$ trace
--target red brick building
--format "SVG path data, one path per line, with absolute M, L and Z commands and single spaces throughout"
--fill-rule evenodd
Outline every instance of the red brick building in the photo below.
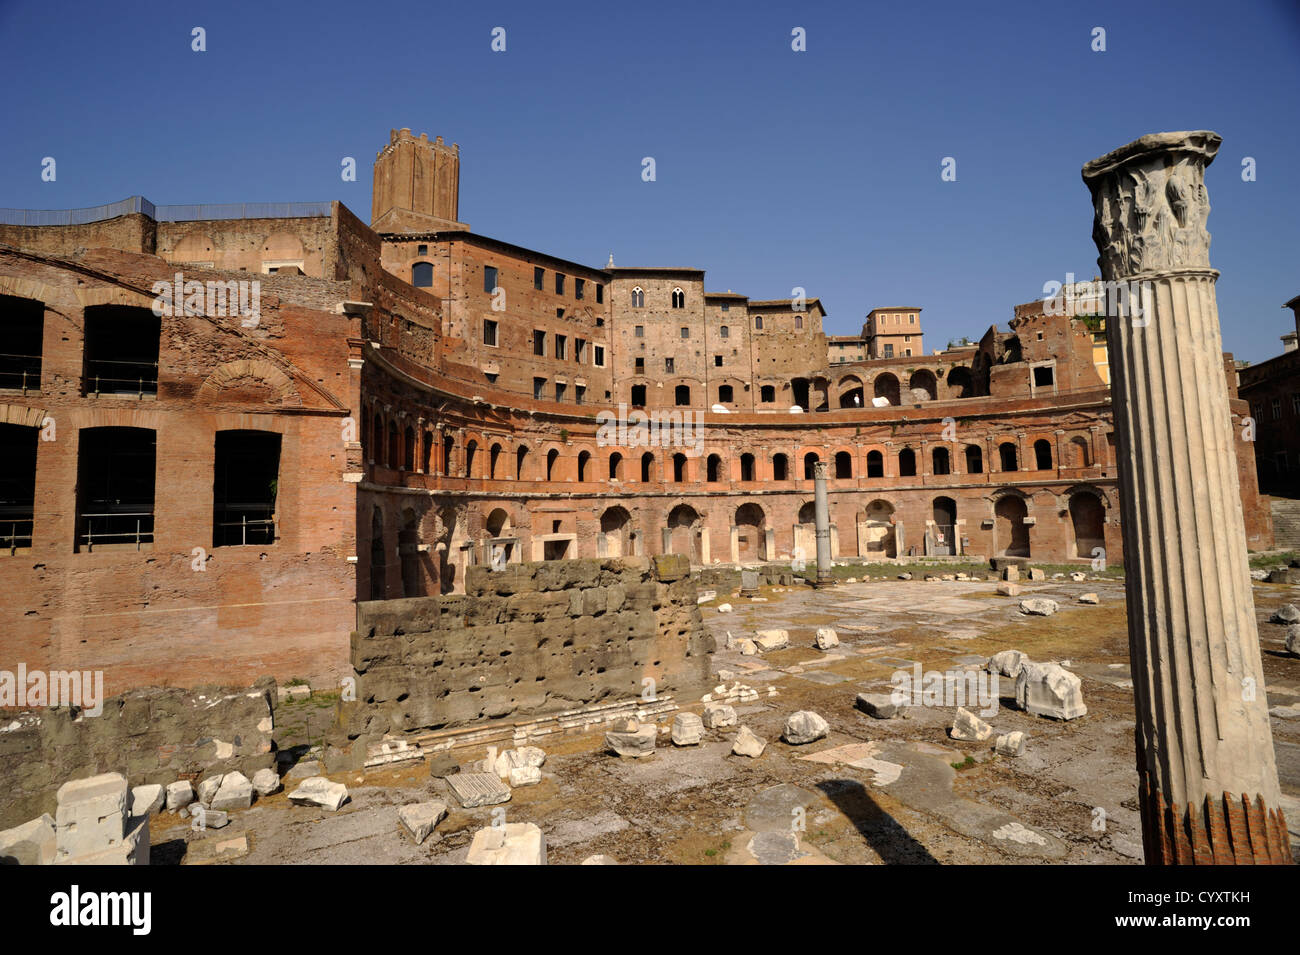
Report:
M 700 565 L 813 556 L 813 462 L 829 463 L 833 553 L 840 557 L 1019 555 L 1052 562 L 1122 560 L 1108 389 L 1096 370 L 1092 330 L 1081 319 L 1019 308 L 1007 331 L 991 327 L 977 344 L 930 355 L 911 355 L 833 362 L 817 298 L 762 300 L 708 291 L 701 269 L 582 265 L 475 233 L 458 219 L 459 149 L 401 130 L 377 157 L 371 227 L 338 203 L 294 208 L 153 207 L 142 200 L 65 214 L 38 226 L 10 209 L 0 223 L 0 315 L 16 344 L 0 362 L 0 583 L 5 624 L 4 655 L 37 667 L 105 668 L 108 693 L 143 683 L 242 682 L 263 674 L 326 680 L 344 671 L 355 600 L 458 591 L 471 563 L 678 552 Z M 1268 517 L 1258 506 L 1252 446 L 1242 443 L 1237 458 L 1251 548 L 1270 544 Z M 179 300 L 174 310 L 157 308 L 164 292 Z

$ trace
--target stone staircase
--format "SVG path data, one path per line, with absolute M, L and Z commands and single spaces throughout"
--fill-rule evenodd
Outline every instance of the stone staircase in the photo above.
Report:
M 1300 551 L 1300 500 L 1274 497 L 1271 502 L 1271 511 L 1274 528 L 1274 549 L 1288 551 Z

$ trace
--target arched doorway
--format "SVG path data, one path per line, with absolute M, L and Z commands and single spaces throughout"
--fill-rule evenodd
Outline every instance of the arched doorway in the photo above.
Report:
M 1013 494 L 1006 494 L 998 500 L 995 506 L 995 538 L 998 554 L 1002 556 L 1015 556 L 1030 557 L 1029 527 L 1024 522 L 1027 516 L 1027 506 L 1023 499 Z
M 630 513 L 620 505 L 606 509 L 600 519 L 601 532 L 605 541 L 605 557 L 619 557 L 632 554 L 632 521 Z
M 956 501 L 949 497 L 941 496 L 934 499 L 932 505 L 932 523 L 931 533 L 932 552 L 937 556 L 949 556 L 956 553 L 955 541 L 957 512 Z
M 1105 533 L 1104 529 L 1105 515 L 1104 508 L 1097 495 L 1091 492 L 1078 492 L 1071 496 L 1069 506 L 1075 544 L 1075 558 L 1092 558 L 1094 549 L 1105 547 Z
M 876 377 L 873 384 L 874 399 L 884 399 L 888 405 L 898 405 L 900 388 L 898 378 L 889 372 Z M 874 402 L 879 405 L 879 401 Z
M 765 516 L 761 507 L 753 503 L 747 503 L 736 509 L 735 516 L 735 525 L 737 533 L 737 560 L 742 561 L 765 560 Z
M 910 396 L 913 402 L 933 401 L 937 398 L 937 382 L 934 374 L 927 369 L 919 369 L 910 376 L 909 383 Z
M 668 515 L 667 525 L 669 532 L 669 546 L 668 553 L 685 555 L 694 563 L 699 563 L 699 550 L 697 545 L 700 516 L 693 508 L 684 503 L 673 508 Z
M 878 499 L 870 502 L 865 512 L 864 521 L 866 525 L 865 548 L 868 556 L 880 558 L 892 558 L 897 556 L 895 530 L 893 519 L 895 510 L 893 505 L 886 501 Z

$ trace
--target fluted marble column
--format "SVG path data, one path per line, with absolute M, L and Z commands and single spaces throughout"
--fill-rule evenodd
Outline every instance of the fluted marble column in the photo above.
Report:
M 1215 292 L 1216 271 L 1209 264 L 1208 200 L 1203 177 L 1222 139 L 1210 131 L 1150 134 L 1084 165 L 1082 174 L 1095 202 L 1094 239 L 1104 280 L 1120 290 L 1118 312 L 1108 303 L 1107 322 L 1122 515 L 1130 648 L 1137 716 L 1136 743 L 1145 856 L 1148 864 L 1288 863 L 1292 861 L 1279 791 L 1253 604 Z

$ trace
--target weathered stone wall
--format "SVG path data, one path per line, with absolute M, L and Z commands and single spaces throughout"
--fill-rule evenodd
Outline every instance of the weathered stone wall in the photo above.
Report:
M 251 688 L 144 688 L 106 700 L 98 717 L 74 712 L 67 707 L 0 711 L 0 829 L 16 826 L 46 812 L 55 814 L 57 788 L 68 780 L 109 772 L 121 772 L 132 786 L 155 783 L 165 785 L 183 777 L 192 778 L 208 770 L 252 772 L 274 765 L 273 743 L 275 683 L 267 678 Z
M 707 684 L 712 640 L 702 627 L 695 586 L 683 555 L 661 557 L 563 561 L 513 564 L 496 573 L 482 566 L 469 569 L 466 594 L 359 603 L 357 632 L 352 637 L 353 664 L 358 677 L 357 704 L 346 719 L 349 738 L 551 712 L 608 699 L 632 698 L 642 694 L 644 678 L 653 678 L 659 694 L 702 688 Z

